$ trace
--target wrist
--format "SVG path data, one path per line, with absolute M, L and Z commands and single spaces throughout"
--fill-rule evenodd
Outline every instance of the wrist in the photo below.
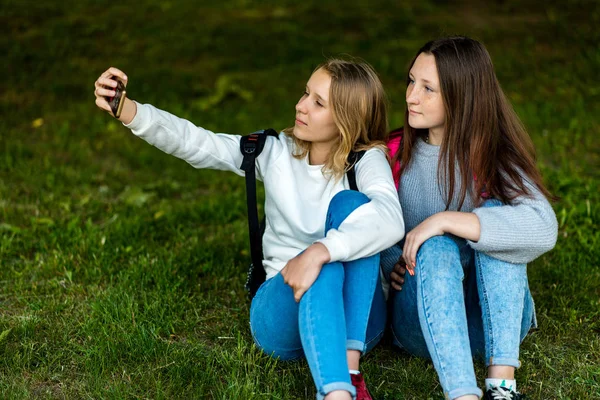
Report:
M 451 228 L 451 219 L 449 214 L 447 211 L 443 211 L 438 213 L 433 216 L 434 222 L 438 228 L 441 232 L 441 234 L 444 234 L 449 232 Z
M 123 109 L 121 114 L 119 118 L 118 118 L 123 124 L 127 125 L 131 123 L 135 116 L 137 112 L 137 106 L 135 102 L 130 99 L 126 97 L 124 100 Z
M 325 264 L 329 262 L 331 258 L 329 251 L 326 246 L 319 242 L 313 244 L 307 248 L 306 252 L 309 252 L 310 257 L 321 264 Z

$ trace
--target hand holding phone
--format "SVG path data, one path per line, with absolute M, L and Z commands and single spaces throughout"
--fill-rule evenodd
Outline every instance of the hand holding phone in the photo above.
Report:
M 126 97 L 126 92 L 125 88 L 128 82 L 128 78 L 126 74 L 118 68 L 110 67 L 100 75 L 94 84 L 94 93 L 96 106 L 101 109 L 109 113 L 114 117 L 118 119 L 125 124 L 131 123 L 136 114 L 137 110 L 135 102 L 129 101 Z
M 126 92 L 125 86 L 120 78 L 114 77 L 110 78 L 117 81 L 117 86 L 114 90 L 116 95 L 112 97 L 105 97 L 111 109 L 113 114 L 118 119 L 120 116 L 125 102 Z

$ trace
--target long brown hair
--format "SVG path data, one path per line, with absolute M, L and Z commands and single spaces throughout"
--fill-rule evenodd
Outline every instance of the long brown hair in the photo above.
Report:
M 367 63 L 362 61 L 335 59 L 330 59 L 318 66 L 315 71 L 321 69 L 329 74 L 331 79 L 329 102 L 332 106 L 332 113 L 334 122 L 340 133 L 339 140 L 331 152 L 323 170 L 337 179 L 341 178 L 349 167 L 347 160 L 350 152 L 364 150 L 374 147 L 387 151 L 385 144 L 388 133 L 388 124 L 386 107 L 387 99 L 381 82 L 373 68 Z M 293 135 L 293 128 L 288 128 L 283 131 L 294 139 L 295 145 L 294 157 L 301 159 L 307 155 L 311 147 L 311 143 L 297 138 Z
M 532 196 L 530 189 L 526 186 L 525 179 L 536 186 L 546 197 L 553 198 L 542 182 L 542 177 L 535 164 L 535 149 L 527 132 L 504 93 L 497 79 L 490 55 L 482 44 L 470 38 L 460 36 L 442 38 L 428 42 L 419 50 L 410 65 L 409 72 L 419 54 L 424 53 L 435 57 L 445 111 L 445 132 L 441 145 L 438 163 L 438 178 L 445 183 L 446 205 L 447 210 L 455 196 L 456 170 L 457 165 L 460 182 L 459 205 L 460 210 L 468 192 L 476 206 L 482 203 L 481 192 L 508 204 L 518 196 Z M 417 139 L 427 135 L 428 129 L 413 129 L 408 122 L 408 104 L 406 108 L 402 149 L 394 158 L 393 163 L 400 159 L 403 172 L 410 164 L 413 148 Z M 410 81 L 407 72 L 407 86 Z

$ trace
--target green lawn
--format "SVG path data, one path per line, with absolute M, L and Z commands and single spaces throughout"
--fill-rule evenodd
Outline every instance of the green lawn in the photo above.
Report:
M 142 1 L 140 6 L 121 2 L 0 0 L 1 43 L 0 120 L 0 399 L 169 399 L 173 398 L 258 399 L 314 398 L 314 389 L 306 363 L 281 363 L 265 357 L 253 346 L 248 327 L 248 304 L 243 287 L 249 258 L 243 180 L 232 174 L 198 170 L 149 146 L 95 107 L 92 83 L 110 65 L 123 69 L 129 76 L 128 92 L 133 99 L 153 104 L 218 132 L 245 133 L 266 127 L 283 128 L 293 123 L 294 106 L 312 69 L 327 56 L 350 54 L 367 60 L 379 71 L 391 101 L 391 125 L 402 122 L 406 65 L 422 43 L 441 34 L 466 34 L 484 41 L 494 60 L 498 77 L 537 145 L 539 165 L 550 189 L 561 198 L 554 205 L 560 225 L 557 248 L 529 265 L 530 284 L 536 301 L 540 328 L 522 344 L 522 368 L 516 373 L 520 389 L 534 399 L 600 399 L 600 123 L 600 33 L 600 7 L 597 1 L 544 2 L 508 0 L 489 3 L 469 1 L 447 6 L 440 1 L 388 2 L 379 0 L 315 1 L 248 1 L 202 2 Z M 363 368 L 371 391 L 377 399 L 437 399 L 443 397 L 432 363 L 395 351 L 387 340 L 364 359 Z

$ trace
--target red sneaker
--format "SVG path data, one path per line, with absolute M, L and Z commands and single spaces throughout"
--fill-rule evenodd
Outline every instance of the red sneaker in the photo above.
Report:
M 350 374 L 351 378 L 352 385 L 356 388 L 356 400 L 373 400 L 366 386 L 362 373 L 357 374 Z

